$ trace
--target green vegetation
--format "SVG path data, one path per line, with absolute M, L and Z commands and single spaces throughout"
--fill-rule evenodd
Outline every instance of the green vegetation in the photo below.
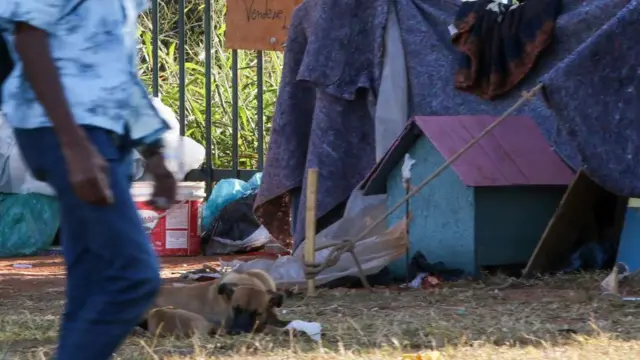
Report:
M 224 17 L 226 5 L 225 0 L 213 0 L 212 5 L 211 23 L 212 91 L 212 159 L 215 168 L 231 168 L 232 158 L 232 61 L 231 50 L 224 49 Z M 186 134 L 204 146 L 206 141 L 205 130 L 206 119 L 205 82 L 206 78 L 204 56 L 205 47 L 204 4 L 201 0 L 187 0 L 185 15 L 186 100 L 185 104 L 187 127 Z M 257 60 L 255 52 L 245 51 L 238 51 L 239 85 L 239 169 L 253 169 L 257 167 L 258 152 L 257 79 Z M 177 1 L 170 0 L 159 3 L 159 65 L 159 93 L 162 101 L 179 115 L 179 59 L 178 6 Z M 268 138 L 281 72 L 283 58 L 282 53 L 264 52 L 264 127 L 265 131 L 264 144 L 265 152 L 268 142 Z M 139 63 L 141 78 L 151 93 L 153 72 L 152 63 L 152 17 L 150 11 L 141 16 L 139 21 L 141 45 Z

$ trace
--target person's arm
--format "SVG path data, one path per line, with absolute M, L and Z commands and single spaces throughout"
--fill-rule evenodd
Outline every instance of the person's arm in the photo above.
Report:
M 54 63 L 49 46 L 49 35 L 45 31 L 25 23 L 17 23 L 15 29 L 15 49 L 22 62 L 25 76 L 32 88 L 38 100 L 46 112 L 63 147 L 70 146 L 86 141 L 83 131 L 76 124 L 64 93 L 57 69 Z

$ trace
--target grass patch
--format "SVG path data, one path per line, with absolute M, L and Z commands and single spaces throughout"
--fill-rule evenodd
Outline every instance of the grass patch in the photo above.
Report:
M 363 291 L 340 289 L 322 291 L 317 298 L 309 299 L 297 297 L 287 300 L 282 312 L 282 318 L 317 321 L 323 324 L 323 338 L 321 343 L 315 343 L 304 335 L 279 337 L 256 335 L 186 340 L 158 339 L 143 335 L 131 336 L 118 353 L 119 359 L 211 359 L 215 358 L 238 359 L 262 358 L 269 359 L 399 359 L 404 354 L 420 353 L 426 359 L 630 359 L 640 355 L 640 325 L 637 321 L 640 305 L 600 296 L 597 285 L 604 275 L 600 273 L 557 277 L 527 282 L 514 281 L 507 287 L 505 278 L 493 277 L 481 282 L 463 282 L 445 285 L 437 289 L 400 292 L 396 290 L 380 289 L 374 294 Z M 59 311 L 62 305 L 63 292 L 37 292 L 26 294 L 3 301 L 0 307 L 0 357 L 14 359 L 41 358 L 55 347 Z

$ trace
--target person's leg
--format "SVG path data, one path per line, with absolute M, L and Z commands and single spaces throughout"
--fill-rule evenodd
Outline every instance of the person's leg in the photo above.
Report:
M 110 183 L 114 196 L 114 204 L 107 206 L 91 205 L 77 198 L 69 181 L 63 157 L 53 129 L 41 129 L 16 131 L 16 138 L 27 163 L 37 177 L 42 177 L 54 187 L 60 202 L 62 218 L 61 230 L 63 251 L 68 272 L 67 301 L 57 355 L 58 360 L 86 359 L 99 360 L 108 359 L 131 331 L 151 303 L 160 285 L 158 261 L 144 230 L 129 192 L 129 179 L 131 171 L 131 164 L 121 150 L 117 148 L 111 133 L 101 129 L 86 128 L 89 137 L 110 166 Z

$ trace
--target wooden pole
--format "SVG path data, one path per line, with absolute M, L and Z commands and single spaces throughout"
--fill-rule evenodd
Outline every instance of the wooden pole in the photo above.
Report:
M 318 172 L 318 168 L 312 168 L 308 170 L 307 177 L 306 202 L 306 213 L 305 218 L 306 222 L 305 227 L 306 232 L 305 237 L 305 261 L 309 263 L 315 262 L 316 240 L 316 216 L 317 194 Z M 309 279 L 307 282 L 307 296 L 316 296 L 315 279 Z
M 411 279 L 409 274 L 410 272 L 410 262 L 411 264 L 410 255 L 410 216 L 410 199 L 408 199 L 405 204 L 405 208 L 406 228 L 405 232 L 407 244 L 407 247 L 405 253 L 405 261 L 406 281 L 408 285 L 413 279 Z M 409 178 L 403 180 L 406 193 L 405 195 L 409 194 L 411 190 L 411 179 Z

